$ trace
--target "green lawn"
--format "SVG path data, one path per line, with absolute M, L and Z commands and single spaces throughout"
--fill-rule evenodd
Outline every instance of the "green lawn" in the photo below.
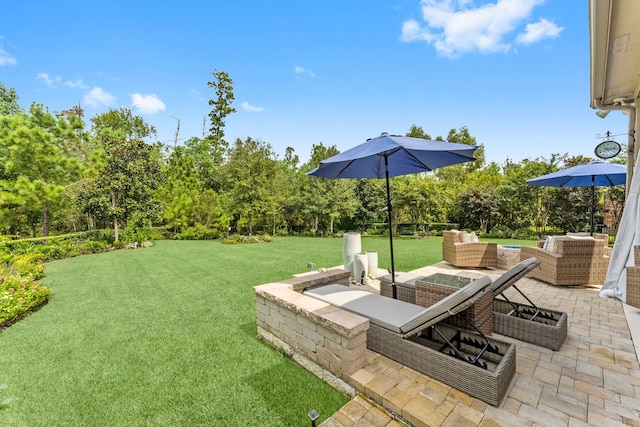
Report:
M 295 273 L 306 271 L 308 261 L 324 268 L 342 264 L 342 239 L 277 238 L 269 244 L 224 245 L 217 241 L 161 241 L 151 248 L 84 256 L 48 263 L 42 284 L 53 289 L 49 303 L 31 316 L 0 333 L 0 387 L 0 402 L 11 397 L 11 403 L 0 405 L 0 426 L 177 426 L 220 425 L 309 426 L 307 412 L 316 408 L 324 419 L 342 406 L 348 399 L 279 353 L 256 339 L 254 286 L 291 277 Z M 421 240 L 395 239 L 396 270 L 410 270 L 441 260 L 441 237 Z M 362 251 L 379 251 L 379 267 L 388 268 L 389 244 L 386 238 L 362 238 Z

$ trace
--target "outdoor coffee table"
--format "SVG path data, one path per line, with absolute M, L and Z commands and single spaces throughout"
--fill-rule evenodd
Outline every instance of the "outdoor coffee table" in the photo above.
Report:
M 475 279 L 467 277 L 440 273 L 436 273 L 416 280 L 415 285 L 415 292 L 416 304 L 426 307 L 430 306 L 470 283 Z M 492 292 L 485 292 L 485 294 L 473 305 L 459 314 L 448 318 L 444 323 L 463 329 L 473 329 L 464 318 L 465 316 L 481 331 L 486 334 L 491 334 L 493 331 L 493 296 Z

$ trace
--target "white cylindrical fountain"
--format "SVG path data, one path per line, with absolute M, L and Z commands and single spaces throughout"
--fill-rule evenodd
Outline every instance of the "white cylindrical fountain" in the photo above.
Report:
M 368 251 L 367 253 L 366 251 L 368 263 L 367 274 L 372 277 L 376 279 L 378 272 L 378 259 L 377 252 L 373 251 Z
M 366 253 L 356 253 L 354 259 L 354 266 L 353 271 L 354 269 L 353 277 L 356 283 L 362 284 L 366 283 L 368 267 L 368 257 Z
M 355 254 L 361 252 L 361 235 L 358 233 L 354 233 L 345 233 L 343 237 L 343 259 L 344 269 L 350 272 L 352 277 L 356 278 L 353 267 L 353 263 Z

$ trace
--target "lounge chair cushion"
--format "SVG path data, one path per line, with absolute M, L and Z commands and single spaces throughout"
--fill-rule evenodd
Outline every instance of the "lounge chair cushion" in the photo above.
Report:
M 408 323 L 410 320 L 424 311 L 424 307 L 419 306 L 374 294 L 370 292 L 356 289 L 341 285 L 326 285 L 304 291 L 304 294 L 321 300 L 330 304 L 369 318 L 371 322 L 380 326 L 398 333 L 402 332 L 401 327 Z
M 531 257 L 524 260 L 515 265 L 504 273 L 492 283 L 492 291 L 495 297 L 503 292 L 532 269 L 539 265 L 540 261 L 536 257 Z
M 374 324 L 397 333 L 406 334 L 420 331 L 466 308 L 465 303 L 471 299 L 479 297 L 480 293 L 487 289 L 491 283 L 490 277 L 486 276 L 474 281 L 431 306 L 426 308 L 409 303 L 341 285 L 328 285 L 304 291 L 303 293 L 367 318 Z

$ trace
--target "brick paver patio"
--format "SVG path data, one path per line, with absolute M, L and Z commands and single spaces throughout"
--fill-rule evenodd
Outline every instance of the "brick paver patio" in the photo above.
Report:
M 637 352 L 628 322 L 640 322 L 640 310 L 624 305 L 618 300 L 598 297 L 599 287 L 556 287 L 526 277 L 517 284 L 537 305 L 547 308 L 567 312 L 569 321 L 567 338 L 559 351 L 554 351 L 506 337 L 500 336 L 502 340 L 513 342 L 517 344 L 517 370 L 507 395 L 499 407 L 491 406 L 373 352 L 368 351 L 368 364 L 350 377 L 350 383 L 367 392 L 357 396 L 321 425 L 325 427 L 342 426 L 543 426 L 640 426 L 640 369 Z M 478 270 L 466 271 L 454 269 L 445 262 L 413 271 L 425 275 L 438 271 L 472 276 L 487 274 L 499 276 L 501 270 Z M 515 291 L 506 294 L 519 302 Z

